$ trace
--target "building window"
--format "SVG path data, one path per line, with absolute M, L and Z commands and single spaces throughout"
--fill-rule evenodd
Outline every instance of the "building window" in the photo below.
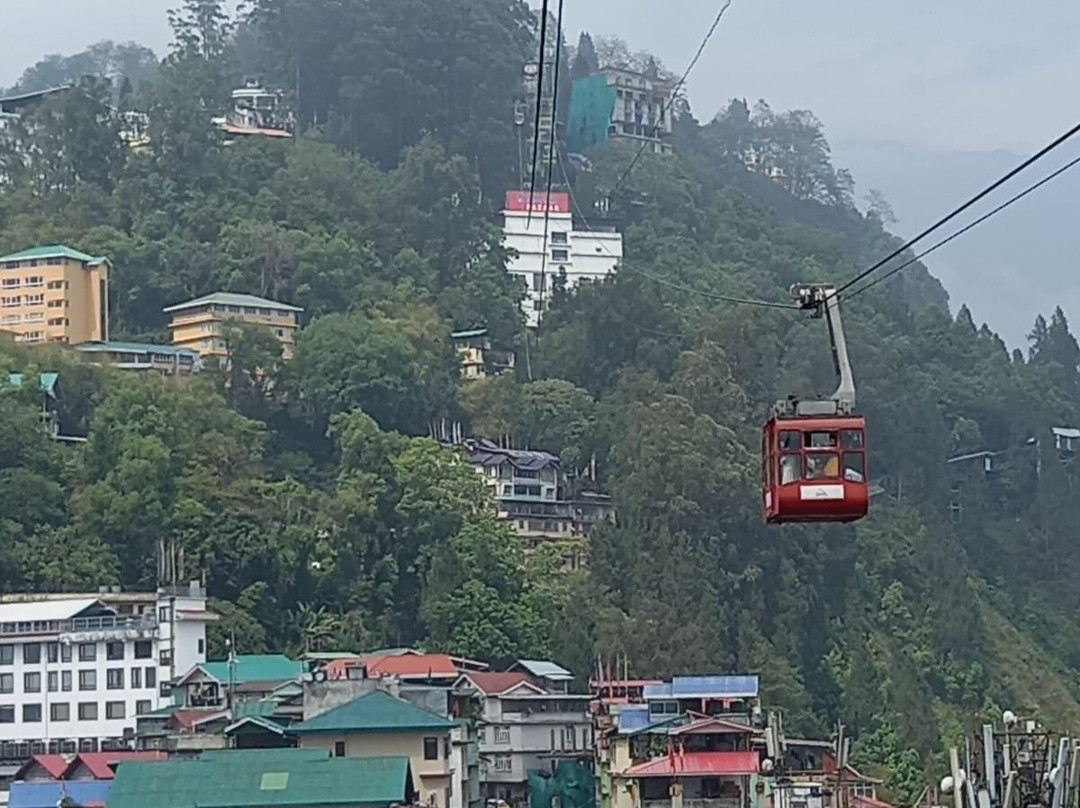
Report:
M 151 659 L 153 655 L 153 647 L 151 641 L 143 640 L 139 640 L 134 643 L 134 659 Z
M 64 281 L 49 281 L 46 288 L 50 290 L 64 289 Z
M 14 664 L 14 645 L 6 644 L 8 645 L 0 645 L 0 665 L 8 666 Z
M 72 689 L 72 671 L 66 670 L 61 672 L 61 689 L 65 692 L 70 692 Z
M 160 606 L 158 612 L 158 621 L 161 623 L 165 623 L 170 622 L 171 617 L 170 606 Z
M 60 649 L 61 657 L 61 661 L 65 663 L 71 663 L 73 652 L 71 644 L 63 644 Z
M 21 296 L 5 296 L 0 298 L 0 306 L 5 307 L 17 307 L 22 304 L 22 300 Z
M 334 757 L 345 757 L 346 751 L 346 743 L 343 741 L 336 741 L 334 747 Z
M 137 700 L 135 706 L 135 714 L 140 715 L 151 712 L 152 708 L 152 704 L 150 700 Z
M 79 670 L 79 691 L 92 691 L 97 688 L 96 671 L 94 670 Z
M 568 250 L 564 248 L 557 248 L 551 250 L 551 257 L 554 262 L 567 262 L 569 258 Z
M 575 750 L 576 748 L 576 734 L 575 727 L 569 726 L 564 728 L 564 749 Z
M 47 688 L 49 692 L 57 692 L 59 689 L 59 674 L 55 671 L 49 671 L 47 675 Z
M 41 647 L 40 643 L 27 643 L 23 645 L 23 660 L 24 664 L 39 664 L 41 661 Z
M 40 293 L 36 294 L 31 294 L 26 297 L 26 305 L 42 305 L 44 302 L 44 295 Z
M 130 671 L 130 683 L 132 689 L 138 689 L 142 687 L 142 669 L 138 667 L 133 667 Z
M 170 649 L 164 649 L 159 652 L 159 664 L 163 666 L 167 666 L 171 665 L 172 659 L 172 654 Z
M 197 642 L 197 653 L 201 655 L 205 654 L 205 641 L 203 638 L 199 638 Z
M 83 721 L 92 720 L 97 720 L 98 716 L 98 704 L 95 702 L 81 702 L 78 706 L 78 719 Z
M 26 285 L 29 287 L 40 287 L 44 284 L 44 280 L 42 276 L 29 276 L 26 280 Z
M 39 703 L 32 703 L 22 705 L 22 721 L 25 723 L 40 723 L 42 720 L 42 705 Z
M 152 688 L 156 686 L 156 668 L 152 667 L 146 667 L 144 671 L 145 675 L 145 687 Z
M 432 737 L 424 737 L 424 760 L 439 760 L 439 747 L 438 738 Z
M 125 645 L 123 641 L 110 641 L 106 643 L 106 659 L 115 661 L 118 660 L 123 660 L 125 656 Z
M 84 662 L 96 661 L 96 643 L 80 643 L 78 647 L 79 651 L 79 661 Z
M 110 701 L 106 703 L 106 719 L 110 719 L 114 720 L 119 719 L 124 719 L 126 716 L 125 701 Z
M 2 673 L 0 676 L 0 693 L 9 694 L 14 692 L 14 675 L 10 673 Z
M 533 273 L 533 291 L 538 292 L 543 292 L 546 284 L 546 280 L 543 273 Z
M 503 726 L 495 727 L 494 742 L 498 744 L 506 744 L 510 743 L 510 732 L 509 727 Z
M 38 672 L 26 672 L 24 675 L 24 692 L 29 693 L 39 693 L 41 690 L 41 674 Z
M 486 726 L 479 726 L 476 731 L 478 743 L 482 744 L 486 743 Z
M 58 643 L 52 642 L 45 645 L 46 650 L 47 662 L 51 664 L 57 663 L 59 658 L 59 648 Z
M 110 668 L 106 670 L 107 678 L 106 687 L 110 690 L 119 690 L 124 688 L 124 668 Z
M 69 703 L 54 703 L 50 705 L 50 721 L 65 722 L 70 720 L 70 707 Z
M 495 770 L 499 772 L 510 772 L 512 768 L 512 760 L 510 755 L 497 755 L 495 758 Z
M 15 705 L 0 705 L 0 724 L 10 724 L 15 722 Z
M 568 243 L 567 238 L 567 233 L 563 231 L 553 231 L 550 235 L 552 244 L 563 245 Z

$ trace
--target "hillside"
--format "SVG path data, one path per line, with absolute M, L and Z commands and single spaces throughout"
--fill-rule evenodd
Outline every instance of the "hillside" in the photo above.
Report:
M 0 584 L 9 590 L 153 584 L 160 539 L 183 546 L 186 571 L 204 572 L 218 613 L 211 653 L 234 631 L 240 650 L 422 645 L 480 659 L 551 656 L 584 677 L 597 656 L 625 655 L 636 675 L 757 670 L 767 704 L 783 710 L 790 732 L 824 733 L 841 718 L 854 736 L 857 764 L 885 771 L 891 796 L 911 797 L 940 775 L 944 750 L 970 714 L 1023 705 L 1063 730 L 1080 716 L 1080 637 L 1074 464 L 1054 446 L 1051 427 L 1080 424 L 1080 350 L 1060 310 L 1036 322 L 1029 352 L 1013 354 L 962 307 L 951 317 L 943 287 L 920 265 L 844 304 L 874 478 L 885 489 L 858 525 L 764 527 L 758 514 L 758 427 L 776 398 L 827 388 L 832 372 L 824 325 L 792 311 L 732 305 L 716 294 L 782 301 L 794 281 L 842 282 L 899 244 L 878 215 L 857 210 L 854 179 L 832 165 L 820 125 L 808 111 L 781 112 L 736 101 L 704 125 L 684 109 L 676 128 L 676 157 L 647 157 L 619 184 L 631 153 L 610 142 L 589 153 L 593 171 L 568 177 L 583 211 L 605 195 L 625 235 L 626 260 L 616 277 L 561 295 L 536 335 L 527 335 L 493 214 L 518 165 L 511 113 L 521 65 L 537 45 L 528 9 L 512 0 L 476 0 L 466 16 L 449 0 L 347 5 L 324 0 L 257 0 L 253 15 L 234 31 L 216 0 L 185 0 L 172 52 L 130 102 L 150 115 L 150 147 L 138 153 L 121 144 L 112 88 L 93 76 L 45 103 L 6 139 L 0 152 L 0 253 L 57 242 L 111 258 L 113 338 L 166 339 L 163 306 L 222 289 L 288 300 L 305 310 L 291 361 L 269 334 L 243 327 L 225 334 L 233 362 L 181 384 L 81 363 L 71 351 L 0 343 L 0 372 L 60 371 L 64 430 L 89 437 L 85 445 L 59 446 L 38 429 L 37 397 L 31 388 L 0 390 Z M 556 575 L 559 558 L 532 554 L 484 508 L 484 489 L 471 468 L 424 436 L 431 420 L 445 417 L 579 463 L 594 457 L 619 519 L 591 537 L 588 569 Z M 249 138 L 225 146 L 208 121 L 249 64 L 292 88 L 305 133 L 293 143 Z M 463 383 L 449 333 L 481 325 L 519 351 L 518 376 Z M 746 169 L 747 154 L 763 155 L 791 181 L 778 184 Z M 948 459 L 981 450 L 998 452 L 992 473 Z

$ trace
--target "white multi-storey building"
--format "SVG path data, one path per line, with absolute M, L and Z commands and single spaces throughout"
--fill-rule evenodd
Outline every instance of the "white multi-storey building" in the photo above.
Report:
M 32 754 L 106 750 L 127 747 L 134 731 L 136 715 L 166 706 L 172 699 L 171 682 L 206 657 L 206 623 L 217 618 L 206 610 L 206 594 L 196 581 L 187 586 L 163 588 L 154 593 L 103 592 L 96 595 L 8 595 L 0 599 L 0 761 L 24 760 Z
M 526 283 L 527 295 L 524 303 L 528 326 L 536 327 L 560 277 L 565 277 L 566 289 L 573 288 L 583 279 L 600 280 L 617 270 L 623 254 L 622 237 L 616 230 L 596 227 L 582 230 L 575 230 L 569 194 L 561 192 L 531 194 L 527 191 L 507 191 L 504 212 L 503 245 L 516 251 L 516 257 L 508 264 L 508 270 Z M 545 240 L 545 217 L 547 223 Z

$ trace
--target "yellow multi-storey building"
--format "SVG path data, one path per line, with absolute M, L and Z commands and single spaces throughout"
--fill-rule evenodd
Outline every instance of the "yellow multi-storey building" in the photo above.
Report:
M 228 357 L 225 326 L 228 321 L 235 320 L 270 328 L 282 344 L 282 354 L 285 359 L 291 358 L 298 321 L 298 315 L 303 309 L 291 305 L 245 294 L 219 292 L 165 308 L 164 312 L 171 315 L 170 327 L 173 345 L 189 348 L 204 357 Z
M 108 340 L 108 284 L 111 262 L 106 257 L 95 257 L 62 245 L 50 245 L 25 250 L 0 257 L 0 330 L 14 334 L 16 340 L 25 343 L 56 342 L 70 344 Z

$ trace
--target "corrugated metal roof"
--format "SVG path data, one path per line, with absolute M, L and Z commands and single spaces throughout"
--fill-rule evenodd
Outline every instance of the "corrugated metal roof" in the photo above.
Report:
M 171 355 L 181 355 L 194 357 L 198 354 L 191 349 L 175 345 L 112 341 L 105 342 L 90 342 L 80 343 L 72 347 L 77 350 L 90 353 L 103 352 L 152 353 Z
M 88 780 L 66 781 L 11 782 L 8 798 L 8 808 L 53 808 L 61 804 L 61 800 L 65 795 L 76 804 L 83 806 L 103 805 L 109 795 L 112 780 Z
M 525 683 L 543 693 L 543 690 L 531 678 L 526 672 L 492 672 L 488 671 L 476 672 L 466 672 L 462 678 L 468 680 L 480 691 L 486 695 L 494 695 L 502 693 Z
M 757 773 L 759 766 L 759 753 L 755 751 L 724 751 L 720 752 L 697 752 L 677 753 L 629 767 L 618 776 L 628 778 L 649 777 L 696 776 L 745 776 Z
M 712 698 L 753 698 L 758 696 L 759 680 L 758 675 L 725 675 L 721 676 L 687 676 L 675 677 L 669 682 L 644 686 L 644 698 L 649 699 Z
M 72 599 L 70 600 L 58 600 L 0 603 L 0 623 L 11 622 L 54 621 L 68 620 L 95 606 L 100 606 L 103 613 L 113 613 L 96 599 Z
M 544 660 L 517 660 L 515 667 L 523 668 L 537 678 L 553 680 L 554 681 L 568 681 L 574 678 L 572 673 L 564 668 L 553 662 Z
M 487 440 L 479 440 L 468 448 L 469 459 L 471 463 L 484 467 L 497 466 L 508 463 L 516 468 L 524 470 L 538 470 L 552 466 L 558 466 L 559 462 L 558 458 L 548 452 L 504 449 Z
M 92 256 L 88 254 L 63 245 L 46 245 L 20 251 L 0 257 L 0 262 L 62 257 L 82 262 L 94 264 L 108 262 L 108 258 Z
M 369 806 L 373 808 L 412 801 L 411 776 L 408 757 L 332 758 L 323 750 L 281 749 L 227 750 L 204 754 L 197 760 L 174 759 L 158 763 L 127 763 L 119 768 L 109 797 L 108 808 L 190 808 L 197 805 L 201 808 L 261 808 L 265 806 Z
M 455 723 L 442 716 L 415 706 L 408 702 L 381 691 L 374 691 L 291 727 L 289 732 L 298 734 L 321 733 L 374 732 L 384 731 L 401 732 L 432 730 L 449 730 L 455 727 Z
M 294 678 L 306 670 L 306 664 L 278 654 L 269 654 L 265 655 L 239 655 L 235 658 L 232 673 L 229 661 L 212 661 L 196 666 L 221 683 L 228 683 L 230 680 L 237 684 L 256 681 L 286 681 Z
M 245 294 L 222 292 L 217 292 L 164 308 L 163 313 L 169 313 L 185 309 L 199 307 L 210 304 L 245 307 L 265 308 L 295 312 L 300 312 L 304 310 L 293 305 Z

